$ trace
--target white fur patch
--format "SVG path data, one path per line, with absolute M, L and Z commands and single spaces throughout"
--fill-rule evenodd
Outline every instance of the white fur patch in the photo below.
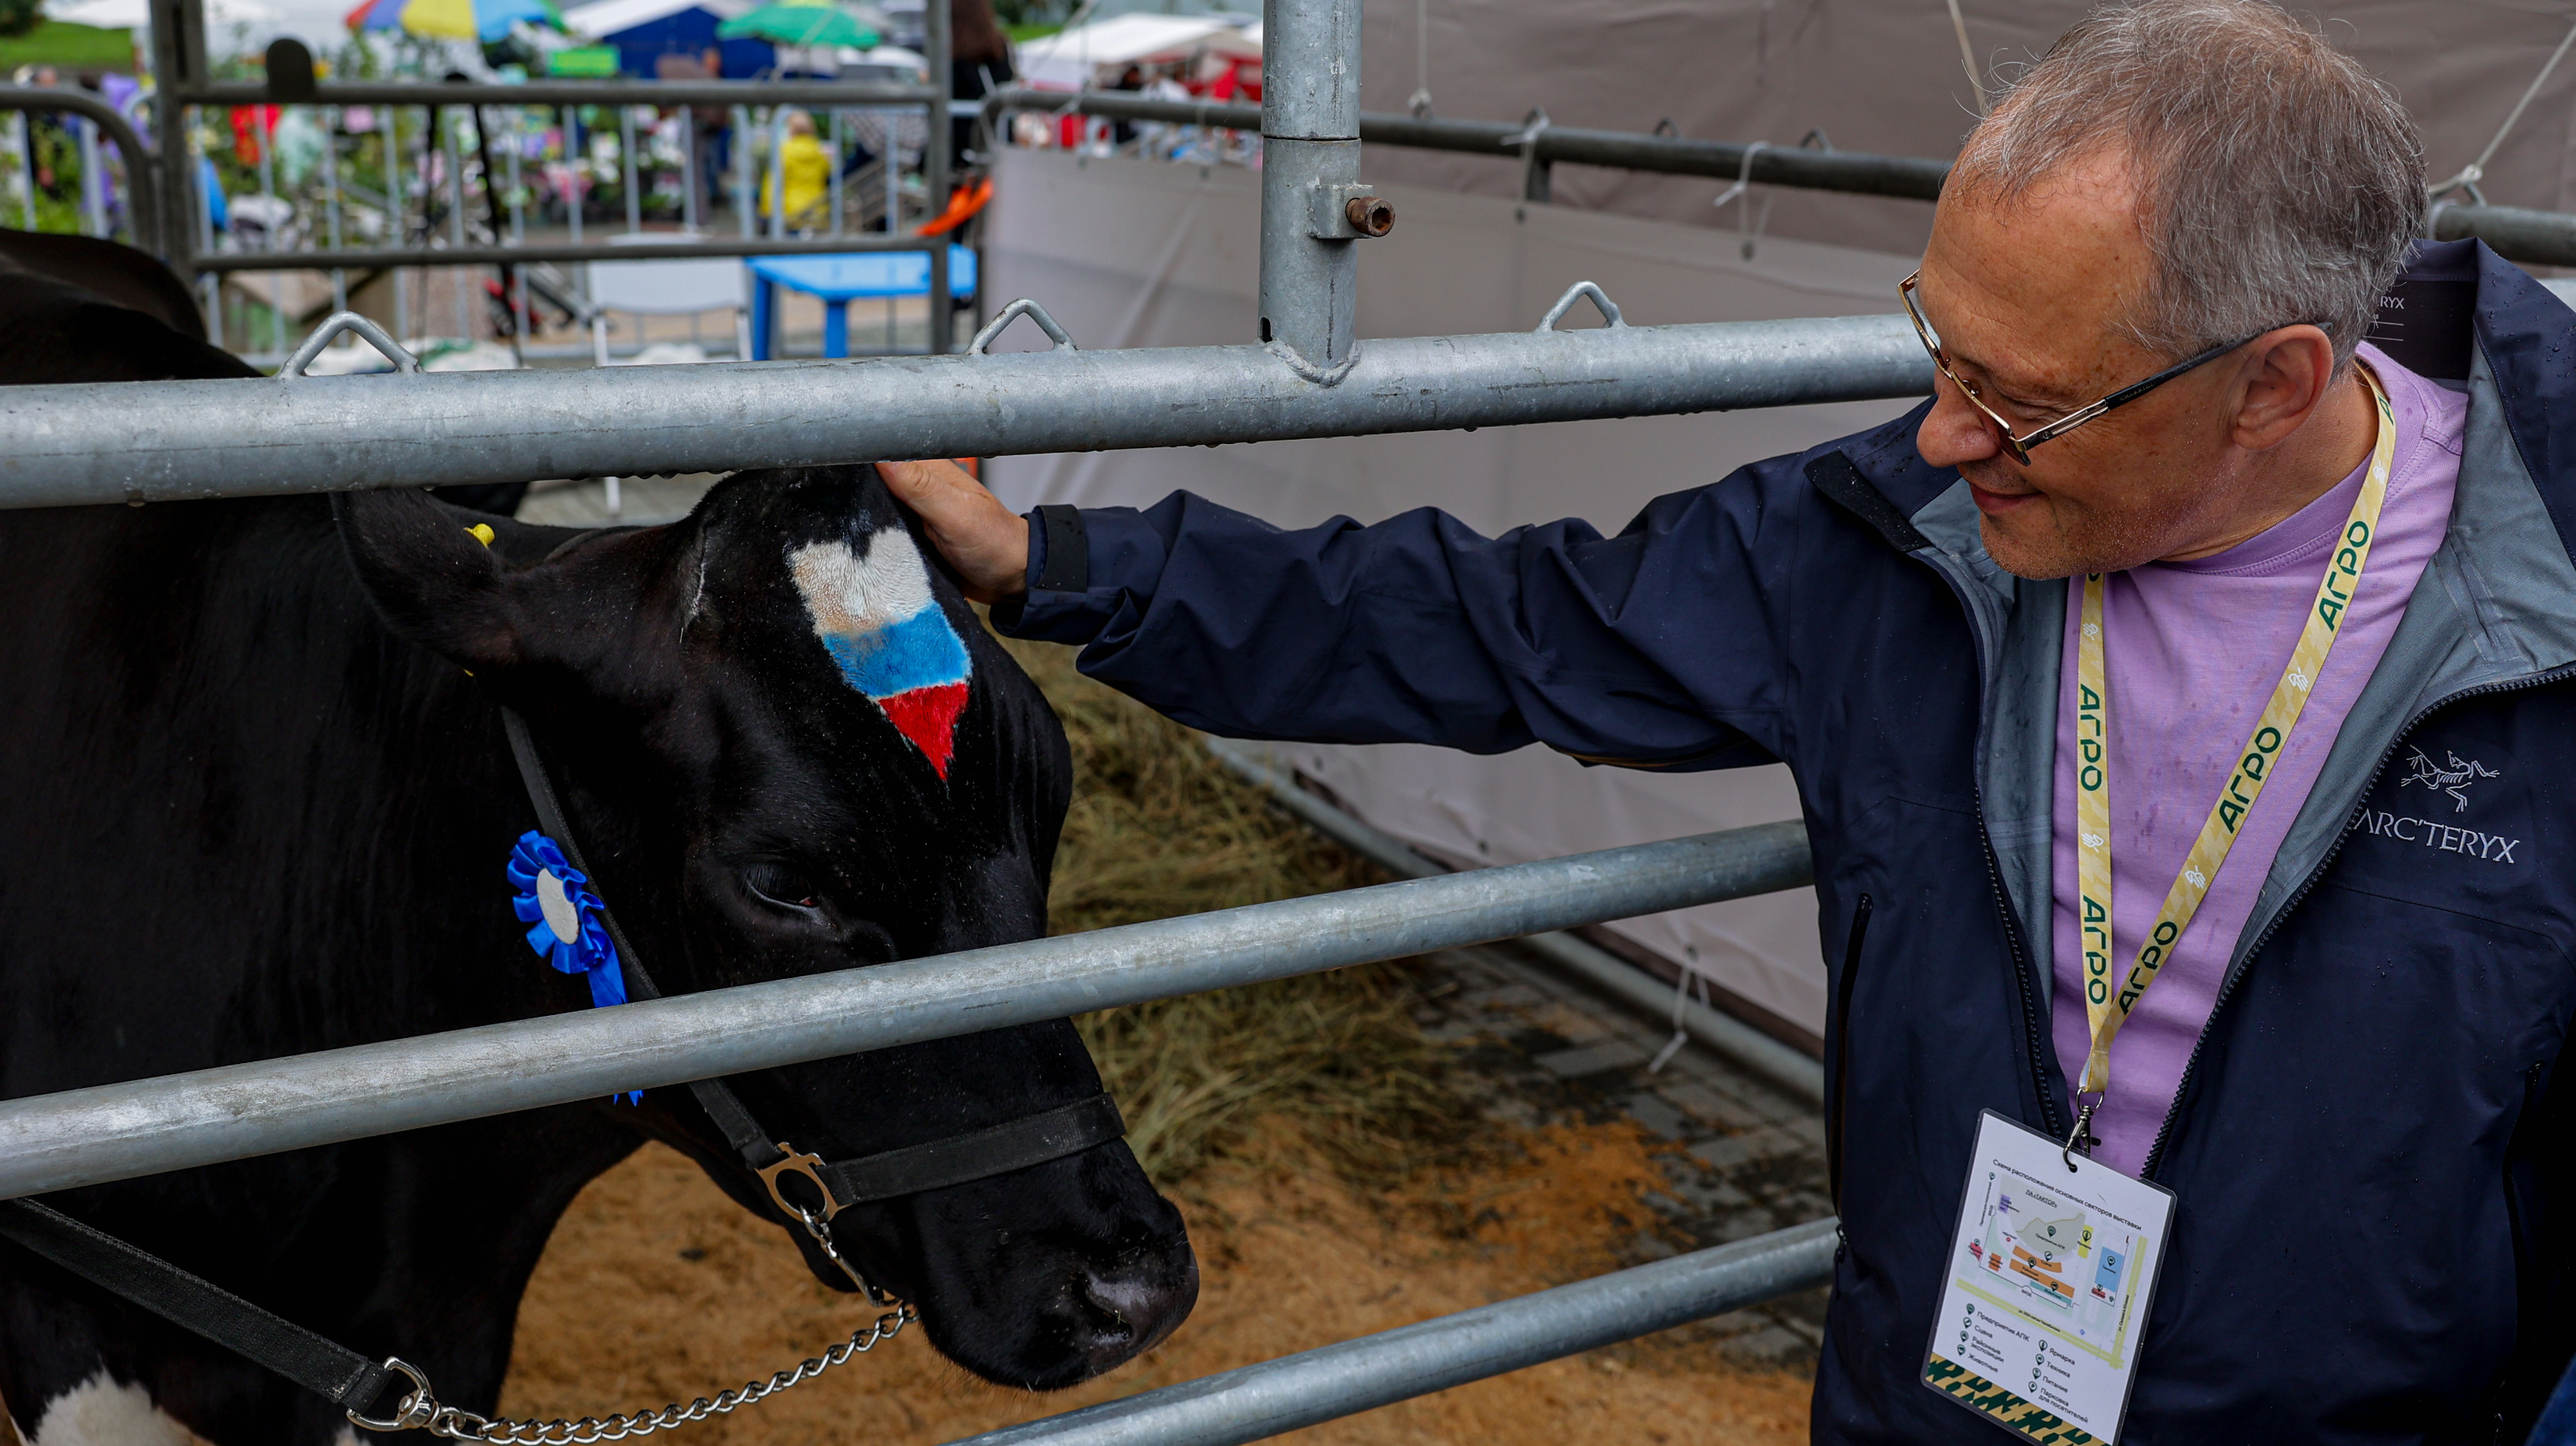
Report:
M 25 1438 L 28 1446 L 208 1446 L 185 1426 L 159 1410 L 140 1386 L 115 1382 L 103 1367 L 89 1379 L 47 1403 L 33 1435 Z
M 908 532 L 899 527 L 875 533 L 863 558 L 842 541 L 812 543 L 797 549 L 788 560 L 818 635 L 859 636 L 905 620 L 934 605 L 928 571 Z

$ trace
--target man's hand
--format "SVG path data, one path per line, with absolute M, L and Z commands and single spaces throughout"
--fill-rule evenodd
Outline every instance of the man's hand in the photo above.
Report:
M 961 577 L 966 597 L 985 604 L 1024 592 L 1028 562 L 1027 521 L 1010 511 L 967 471 L 948 460 L 878 462 L 876 469 L 896 498 L 920 515 L 932 542 Z

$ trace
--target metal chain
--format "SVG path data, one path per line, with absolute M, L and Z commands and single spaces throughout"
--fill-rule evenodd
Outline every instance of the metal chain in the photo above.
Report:
M 438 1437 L 503 1446 L 582 1446 L 637 1437 L 726 1414 L 811 1379 L 894 1337 L 918 1315 L 910 1304 L 901 1304 L 821 1354 L 770 1376 L 765 1382 L 752 1382 L 709 1399 L 702 1396 L 686 1406 L 673 1404 L 656 1411 L 613 1415 L 606 1419 L 533 1421 L 485 1417 L 453 1407 L 437 1406 L 424 1385 L 402 1404 L 401 1418 L 426 1417 L 417 1423 Z
M 877 1305 L 894 1307 L 821 1354 L 711 1399 L 701 1397 L 686 1406 L 673 1404 L 656 1411 L 618 1414 L 602 1419 L 534 1421 L 487 1417 L 438 1403 L 423 1373 L 398 1359 L 388 1359 L 385 1366 L 410 1378 L 415 1388 L 401 1400 L 393 1417 L 374 1421 L 353 1410 L 347 1414 L 353 1423 L 376 1432 L 423 1428 L 438 1437 L 501 1446 L 585 1446 L 643 1436 L 729 1413 L 814 1378 L 896 1336 L 908 1324 L 919 1318 L 916 1309 L 872 1284 L 837 1251 L 826 1227 L 812 1212 L 799 1208 L 802 1225 L 821 1250 Z

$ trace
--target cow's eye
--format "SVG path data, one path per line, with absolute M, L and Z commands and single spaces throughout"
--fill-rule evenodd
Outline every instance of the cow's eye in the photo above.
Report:
M 820 911 L 822 904 L 819 887 L 804 875 L 785 865 L 772 862 L 761 862 L 746 866 L 742 871 L 742 878 L 747 888 L 764 901 L 783 909 L 811 912 Z

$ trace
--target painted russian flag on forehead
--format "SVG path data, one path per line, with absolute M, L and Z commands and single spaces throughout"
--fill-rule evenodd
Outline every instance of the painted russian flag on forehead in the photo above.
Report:
M 791 568 L 817 633 L 849 685 L 871 699 L 945 779 L 953 751 L 955 725 L 967 702 L 971 678 L 971 657 L 932 590 L 927 569 L 908 532 L 897 526 L 871 535 L 863 555 L 841 540 L 809 544 L 790 555 Z

